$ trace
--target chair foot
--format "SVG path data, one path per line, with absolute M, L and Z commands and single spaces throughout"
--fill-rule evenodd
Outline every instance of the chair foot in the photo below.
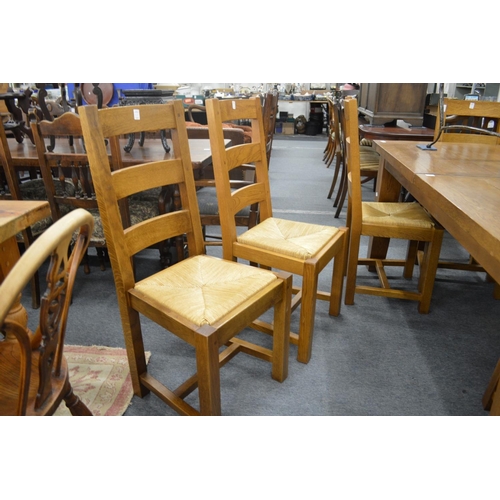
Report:
M 65 395 L 63 399 L 68 409 L 73 416 L 93 416 L 89 409 L 73 391 L 73 390 L 68 378 L 65 385 L 66 386 Z

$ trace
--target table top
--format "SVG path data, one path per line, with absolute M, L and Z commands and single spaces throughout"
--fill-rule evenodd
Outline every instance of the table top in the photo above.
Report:
M 125 165 L 128 166 L 145 161 L 168 159 L 171 157 L 171 153 L 166 153 L 160 139 L 153 139 L 147 138 L 141 148 L 137 139 L 132 149 L 128 154 L 124 150 L 122 157 Z M 39 166 L 37 153 L 34 145 L 28 139 L 19 144 L 15 139 L 9 138 L 8 141 L 14 167 L 36 168 Z M 209 139 L 189 139 L 189 144 L 193 168 L 196 169 L 202 168 L 211 163 L 211 152 Z M 79 139 L 74 139 L 74 145 L 70 146 L 67 138 L 56 138 L 56 151 L 64 153 L 86 154 Z M 121 139 L 122 149 L 128 143 L 128 139 Z M 172 147 L 172 142 L 168 140 L 169 145 Z
M 427 141 L 432 142 L 434 135 L 434 129 L 423 127 L 415 127 L 407 128 L 399 126 L 394 126 L 374 125 L 359 123 L 359 129 L 360 137 L 372 140 L 382 139 L 389 140 L 402 140 Z
M 10 200 L 9 200 L 0 200 L 0 244 L 40 220 L 50 216 L 50 207 L 47 201 Z
M 500 225 L 499 221 L 500 207 L 500 146 L 479 144 L 453 143 L 436 143 L 436 151 L 421 150 L 413 141 L 374 141 L 374 146 L 384 160 L 384 169 L 390 173 L 394 179 L 406 188 L 457 241 L 491 274 L 496 281 L 500 283 Z M 380 186 L 379 201 L 388 201 L 390 195 Z

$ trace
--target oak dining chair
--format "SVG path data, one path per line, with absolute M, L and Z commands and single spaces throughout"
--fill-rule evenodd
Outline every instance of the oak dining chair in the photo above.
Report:
M 205 255 L 191 158 L 182 102 L 177 100 L 167 104 L 120 107 L 98 110 L 96 106 L 87 106 L 80 110 L 86 147 L 112 266 L 134 392 L 138 396 L 143 397 L 150 391 L 182 415 L 221 415 L 220 367 L 241 351 L 272 363 L 271 378 L 281 382 L 287 378 L 289 345 L 287 341 L 290 325 L 291 275 L 260 269 Z M 141 325 L 141 316 L 148 318 L 194 348 L 196 360 L 196 373 L 174 390 L 168 388 L 147 371 L 144 348 L 145 342 Z M 104 167 L 108 162 L 104 139 L 108 139 L 113 157 L 122 154 L 119 145 L 119 135 L 154 131 L 170 129 L 173 148 L 169 159 L 147 162 L 113 171 Z M 125 227 L 120 216 L 119 200 L 142 191 L 165 185 L 175 185 L 180 197 L 180 206 L 177 210 Z M 132 263 L 135 255 L 157 242 L 179 236 L 185 238 L 188 256 L 167 268 L 137 280 Z M 274 309 L 274 329 L 271 348 L 236 337 L 269 309 Z M 189 404 L 184 398 L 198 388 L 199 408 Z
M 473 101 L 443 98 L 443 110 L 441 114 L 441 106 L 438 107 L 438 118 L 436 123 L 434 140 L 438 143 L 443 142 L 465 143 L 500 144 L 500 103 L 487 101 Z M 438 264 L 439 268 L 478 272 L 485 272 L 483 267 L 470 255 L 467 261 L 454 261 L 441 258 Z M 496 283 L 495 297 L 500 299 L 500 284 Z
M 358 110 L 356 98 L 347 97 L 344 102 L 346 145 L 346 158 L 348 189 L 348 207 L 347 222 L 350 236 L 345 298 L 345 305 L 353 305 L 355 294 L 368 294 L 417 301 L 420 314 L 429 312 L 436 272 L 443 235 L 443 230 L 417 202 L 374 202 L 362 201 L 361 186 L 360 151 L 358 135 Z M 408 240 L 408 251 L 405 259 L 375 259 L 359 257 L 361 236 Z M 402 266 L 404 270 L 404 278 L 412 278 L 417 251 L 418 242 L 424 242 L 424 253 L 419 265 L 420 271 L 417 291 L 392 288 L 384 267 L 391 266 Z M 357 284 L 357 268 L 362 265 L 374 266 L 381 286 Z
M 343 165 L 344 159 L 343 146 L 344 146 L 341 135 L 341 127 L 339 109 L 340 104 L 338 98 L 327 98 L 329 113 L 329 135 L 324 160 L 328 169 L 335 159 L 335 166 L 331 185 L 328 193 L 327 198 L 331 199 L 339 178 L 339 173 L 343 171 L 344 166 Z
M 347 172 L 345 157 L 346 153 L 346 135 L 345 130 L 344 99 L 338 99 L 334 108 L 335 118 L 339 124 L 339 130 L 340 150 L 342 157 L 340 164 L 338 192 L 333 206 L 337 208 L 335 214 L 335 218 L 339 218 L 345 203 L 348 189 Z M 379 168 L 379 163 L 380 155 L 369 145 L 365 144 L 365 140 L 360 140 L 358 130 L 355 137 L 359 144 L 360 177 L 363 184 L 373 180 L 375 186 Z M 334 186 L 333 182 L 329 192 L 333 192 Z
M 205 244 L 207 246 L 222 246 L 221 236 L 209 230 L 211 226 L 220 226 L 219 208 L 217 200 L 212 164 L 202 170 L 200 177 L 195 180 Z M 264 128 L 266 137 L 266 149 L 268 168 L 271 156 L 278 108 L 278 96 L 276 92 L 269 92 L 265 94 L 262 108 Z M 255 175 L 255 166 L 247 164 L 243 164 L 231 171 L 231 188 L 236 189 L 253 183 Z M 230 140 L 230 145 L 234 146 L 245 143 L 251 135 L 251 128 L 246 126 L 244 131 L 241 125 L 231 123 L 225 125 L 223 133 L 225 138 Z M 237 225 L 248 228 L 254 227 L 259 219 L 258 204 L 242 208 L 235 219 Z M 189 138 L 209 138 L 208 127 L 191 127 L 191 123 L 187 123 Z
M 438 116 L 436 121 L 435 134 L 435 139 L 445 142 L 500 144 L 500 136 L 487 133 L 490 131 L 500 134 L 500 103 L 487 101 L 473 101 L 443 98 L 443 114 L 438 106 Z M 443 125 L 443 130 L 441 130 L 441 122 Z
M 306 364 L 311 357 L 316 304 L 317 299 L 328 300 L 330 315 L 337 316 L 340 312 L 343 283 L 343 269 L 347 246 L 347 229 L 282 219 L 273 217 L 272 202 L 266 151 L 266 138 L 260 102 L 258 98 L 221 100 L 213 99 L 206 101 L 207 114 L 214 171 L 220 215 L 224 258 L 230 260 L 244 260 L 262 267 L 280 269 L 302 277 L 302 287 L 294 287 L 293 310 L 300 305 L 300 319 L 299 334 L 291 334 L 291 341 L 298 346 L 297 360 Z M 223 123 L 242 119 L 252 121 L 252 143 L 226 148 L 224 144 Z M 230 189 L 230 171 L 242 164 L 255 164 L 255 183 L 238 189 Z M 258 204 L 260 220 L 257 225 L 243 232 L 238 232 L 235 222 L 235 216 L 242 208 L 254 204 Z M 317 291 L 319 273 L 333 260 L 333 268 L 330 291 Z M 268 327 L 262 325 L 263 332 Z
M 105 236 L 95 194 L 94 186 L 84 142 L 80 116 L 72 112 L 67 112 L 52 120 L 32 121 L 31 126 L 47 198 L 51 207 L 52 219 L 56 220 L 73 209 L 80 207 L 89 211 L 94 217 L 94 228 L 89 246 L 96 249 L 100 270 L 105 271 L 108 256 Z M 172 194 L 165 189 L 159 188 L 141 196 L 131 197 L 121 204 L 122 216 L 128 225 L 132 219 L 135 222 L 152 217 L 173 208 Z M 157 247 L 160 253 L 160 260 L 164 266 L 167 260 L 168 244 L 162 241 Z M 83 260 L 85 274 L 91 273 L 87 253 Z M 49 146 L 49 137 L 63 137 L 65 140 L 52 141 L 51 152 Z M 108 161 L 107 168 L 120 168 Z M 72 137 L 72 145 L 67 145 L 67 137 Z

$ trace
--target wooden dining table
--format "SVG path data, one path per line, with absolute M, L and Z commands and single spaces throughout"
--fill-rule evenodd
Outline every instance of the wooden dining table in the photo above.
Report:
M 166 159 L 171 158 L 171 152 L 166 152 L 160 138 L 146 138 L 143 147 L 136 143 L 129 153 L 124 150 L 122 157 L 125 166 L 130 166 L 146 161 Z M 39 168 L 38 158 L 35 146 L 28 139 L 19 144 L 15 139 L 9 138 L 8 143 L 12 159 L 13 165 L 16 170 Z M 209 139 L 189 139 L 189 144 L 193 168 L 195 172 L 195 176 L 207 166 L 211 164 L 212 159 Z M 71 147 L 68 137 L 58 137 L 56 140 L 57 151 L 63 153 L 85 154 L 82 142 L 79 138 L 75 138 Z M 121 141 L 122 149 L 126 147 L 128 143 L 128 139 L 123 138 Z M 170 146 L 172 147 L 171 141 L 167 140 Z M 226 139 L 226 143 L 231 142 Z
M 36 222 L 50 216 L 50 207 L 48 201 L 14 200 L 8 200 L 0 199 L 0 284 L 16 263 L 20 255 L 16 235 Z
M 481 144 L 451 143 L 437 143 L 435 151 L 420 149 L 414 141 L 374 141 L 375 150 L 381 155 L 381 167 L 377 185 L 377 201 L 397 201 L 401 191 L 401 185 L 412 194 L 449 233 L 473 256 L 496 281 L 500 283 L 500 225 L 498 219 L 500 212 L 500 147 Z M 384 251 L 387 242 L 372 243 L 371 253 Z
M 401 186 L 410 192 L 415 198 L 470 254 L 496 282 L 498 291 L 500 280 L 500 146 L 494 145 L 463 143 L 438 143 L 434 145 L 437 150 L 422 149 L 413 141 L 393 141 L 377 140 L 373 142 L 375 149 L 380 155 L 380 171 L 377 182 L 376 201 L 397 201 L 401 192 Z M 500 414 L 500 361 L 483 398 L 483 407 L 490 409 L 490 414 Z M 373 239 L 369 246 L 369 255 L 382 257 L 386 254 L 389 241 L 381 239 Z
M 359 133 L 360 139 L 364 138 L 370 140 L 400 140 L 423 141 L 432 142 L 434 135 L 434 129 L 426 127 L 405 127 L 397 125 L 388 126 L 382 125 L 373 125 L 366 123 L 359 123 Z

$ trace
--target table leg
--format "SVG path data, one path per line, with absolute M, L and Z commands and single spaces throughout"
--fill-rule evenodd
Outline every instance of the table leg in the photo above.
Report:
M 499 360 L 485 392 L 483 397 L 482 402 L 484 409 L 490 411 L 490 415 L 500 416 L 500 395 L 499 391 L 500 389 L 499 385 L 500 381 L 500 360 Z
M 16 238 L 12 237 L 0 244 L 0 284 L 14 266 L 20 257 L 19 249 Z M 39 343 L 40 339 L 31 332 L 28 327 L 28 314 L 21 302 L 21 295 L 19 295 L 7 315 L 6 319 L 17 322 L 23 327 L 25 328 L 32 340 L 32 347 L 36 347 Z M 7 335 L 4 341 L 13 341 L 17 342 L 17 338 Z

